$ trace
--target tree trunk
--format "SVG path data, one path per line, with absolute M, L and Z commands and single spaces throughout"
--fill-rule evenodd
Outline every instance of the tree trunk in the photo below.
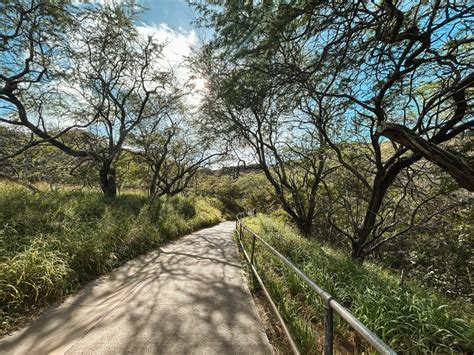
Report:
M 153 183 L 151 183 L 149 187 L 149 197 L 151 198 L 155 197 L 156 193 L 156 185 Z
M 366 255 L 363 249 L 364 249 L 362 243 L 360 243 L 357 239 L 353 242 L 352 243 L 351 258 L 355 261 L 361 263 L 363 262 L 366 256 Z
M 149 196 L 150 198 L 154 198 L 156 196 L 157 192 L 157 181 L 158 179 L 159 171 L 160 170 L 156 169 L 153 174 L 149 184 Z
M 382 170 L 377 173 L 372 184 L 372 191 L 370 200 L 366 209 L 366 213 L 362 225 L 358 230 L 352 242 L 352 250 L 351 255 L 354 260 L 362 262 L 370 252 L 366 251 L 367 246 L 366 244 L 376 225 L 377 217 L 383 201 L 390 186 L 392 185 L 400 171 L 413 163 L 419 159 L 419 156 L 412 156 L 412 157 L 401 159 L 387 170 L 386 171 Z
M 303 236 L 307 237 L 311 236 L 313 229 L 313 222 L 311 219 L 305 218 L 307 219 L 298 219 L 296 222 L 297 226 L 299 230 Z
M 395 176 L 385 174 L 383 171 L 379 171 L 376 175 L 373 183 L 371 197 L 368 203 L 363 223 L 358 229 L 357 233 L 354 237 L 354 241 L 352 243 L 352 251 L 351 255 L 354 260 L 361 261 L 365 258 L 366 253 L 365 249 L 365 245 L 376 224 L 377 216 L 387 191 L 389 187 L 395 178 Z
M 102 191 L 105 197 L 111 198 L 115 198 L 117 194 L 116 174 L 115 170 L 110 163 L 103 163 L 99 173 L 100 183 Z

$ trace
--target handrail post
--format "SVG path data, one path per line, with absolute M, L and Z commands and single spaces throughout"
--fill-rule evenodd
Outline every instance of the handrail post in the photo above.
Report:
M 332 355 L 333 353 L 333 311 L 330 305 L 330 302 L 331 298 L 330 298 L 325 301 L 324 310 L 324 354 L 327 355 Z
M 254 265 L 254 255 L 255 249 L 256 237 L 254 233 L 253 236 L 252 246 L 251 255 L 251 264 Z
M 237 218 L 236 225 L 236 231 L 237 237 L 239 241 L 238 245 L 239 249 L 239 250 L 243 251 L 242 246 L 240 231 L 239 227 L 240 223 L 240 222 Z

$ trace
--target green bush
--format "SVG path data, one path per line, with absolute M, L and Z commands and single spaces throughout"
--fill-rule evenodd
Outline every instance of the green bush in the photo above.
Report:
M 400 286 L 398 276 L 377 265 L 366 262 L 362 265 L 354 262 L 343 253 L 303 238 L 290 227 L 274 219 L 262 216 L 247 218 L 246 223 L 319 285 L 331 294 L 367 326 L 398 352 L 406 353 L 447 352 L 471 352 L 474 343 L 473 318 L 474 309 L 471 304 L 455 302 L 430 289 L 420 287 L 417 283 L 410 281 Z M 313 352 L 321 327 L 323 307 L 318 297 L 285 266 L 262 248 L 257 248 L 256 258 L 258 267 L 270 289 L 304 354 Z M 336 316 L 336 329 L 339 339 L 347 339 L 349 330 L 343 321 Z
M 64 191 L 33 193 L 25 189 L 5 185 L 0 190 L 0 332 L 7 331 L 25 315 L 50 302 L 59 299 L 82 284 L 138 255 L 158 246 L 165 242 L 195 230 L 215 224 L 221 220 L 221 213 L 202 199 L 191 199 L 180 196 L 158 199 L 151 201 L 145 196 L 137 195 L 122 195 L 113 200 L 109 200 L 94 192 L 68 192 Z
M 198 178 L 199 182 L 192 190 L 197 195 L 207 197 L 210 203 L 221 211 L 226 219 L 234 220 L 237 213 L 247 210 L 267 211 L 272 211 L 278 208 L 279 204 L 274 194 L 274 189 L 262 172 L 250 171 L 246 172 L 242 172 L 237 176 L 233 173 L 221 174 L 201 172 Z

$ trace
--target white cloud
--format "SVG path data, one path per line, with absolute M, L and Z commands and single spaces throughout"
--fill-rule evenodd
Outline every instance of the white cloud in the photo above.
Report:
M 76 5 L 79 4 L 98 4 L 103 6 L 106 5 L 120 4 L 124 3 L 125 0 L 73 0 L 72 3 Z M 136 3 L 140 4 L 142 2 L 140 1 L 136 1 Z
M 140 34 L 146 37 L 150 36 L 159 43 L 165 43 L 166 45 L 163 51 L 163 55 L 168 63 L 174 66 L 182 64 L 184 58 L 191 53 L 191 48 L 196 45 L 196 35 L 194 31 L 176 31 L 172 29 L 166 24 L 163 23 L 158 25 L 143 25 L 137 26 L 137 29 Z
M 201 100 L 201 93 L 205 86 L 205 80 L 201 78 L 195 78 L 190 68 L 186 65 L 185 60 L 191 53 L 193 48 L 197 46 L 197 37 L 194 30 L 190 31 L 176 30 L 171 29 L 167 24 L 163 23 L 156 25 L 147 25 L 143 24 L 137 27 L 138 32 L 145 37 L 151 36 L 157 43 L 164 43 L 163 56 L 163 61 L 158 65 L 168 65 L 172 67 L 178 79 L 182 83 L 190 83 L 195 87 L 187 102 L 192 106 L 197 106 Z

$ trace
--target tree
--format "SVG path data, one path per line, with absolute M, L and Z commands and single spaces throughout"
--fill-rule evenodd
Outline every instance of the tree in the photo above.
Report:
M 51 69 L 55 60 L 61 57 L 60 46 L 66 42 L 65 33 L 75 28 L 78 22 L 74 21 L 76 9 L 70 6 L 69 1 L 4 1 L 0 3 L 0 123 L 7 125 L 21 137 L 21 144 L 3 145 L 0 151 L 0 161 L 6 161 L 22 153 L 31 147 L 46 142 L 62 133 L 57 131 L 51 136 L 42 133 L 39 127 L 42 120 L 42 106 L 41 95 L 38 91 L 54 78 L 54 73 Z M 31 131 L 39 134 L 24 134 L 26 129 Z
M 351 124 L 352 140 L 369 144 L 372 163 L 371 173 L 367 178 L 358 172 L 359 162 L 348 162 L 341 154 L 337 154 L 339 160 L 348 173 L 361 182 L 361 188 L 367 191 L 368 197 L 364 218 L 352 234 L 352 256 L 360 260 L 384 243 L 399 234 L 399 223 L 388 222 L 384 217 L 390 194 L 401 173 L 410 169 L 423 157 L 435 163 L 454 177 L 459 184 L 469 189 L 474 177 L 471 168 L 460 158 L 446 150 L 440 143 L 451 141 L 473 127 L 472 117 L 466 108 L 473 99 L 465 94 L 472 80 L 466 50 L 463 46 L 463 33 L 466 29 L 460 19 L 471 19 L 472 7 L 462 5 L 451 7 L 438 2 L 413 4 L 402 12 L 386 0 L 382 6 L 365 7 L 362 3 L 340 8 L 330 8 L 333 14 L 330 21 L 324 16 L 312 19 L 323 25 L 311 35 L 322 47 L 298 75 L 310 98 L 330 98 L 347 111 L 339 115 Z M 383 135 L 391 138 L 395 148 L 387 155 L 382 151 Z M 337 36 L 329 41 L 322 41 L 326 31 L 337 31 Z M 454 33 L 453 41 L 438 36 L 444 31 Z M 315 125 L 324 132 L 329 143 L 328 125 Z M 300 76 L 311 68 L 315 73 L 304 79 Z M 331 147 L 337 152 L 338 146 L 343 140 L 332 141 Z M 418 212 L 421 206 L 415 205 L 413 212 Z M 329 63 L 342 63 L 335 66 Z M 368 33 L 367 28 L 374 30 Z M 321 74 L 328 79 L 322 79 Z
M 144 39 L 136 32 L 131 18 L 127 17 L 122 8 L 105 8 L 97 14 L 92 12 L 91 24 L 75 37 L 77 42 L 70 50 L 70 72 L 66 79 L 73 78 L 77 81 L 71 86 L 64 86 L 73 93 L 68 97 L 70 101 L 77 99 L 77 104 L 69 107 L 63 114 L 73 121 L 79 121 L 85 118 L 89 130 L 96 134 L 87 136 L 82 145 L 84 151 L 100 166 L 99 175 L 101 188 L 106 196 L 116 196 L 116 179 L 115 164 L 130 133 L 142 122 L 154 117 L 166 108 L 173 99 L 176 91 L 172 86 L 172 74 L 157 66 L 163 45 L 157 43 L 151 38 Z
M 83 5 L 75 15 L 79 19 L 73 29 L 58 28 L 59 39 L 26 35 L 19 46 L 17 56 L 21 55 L 21 47 L 32 48 L 22 71 L 9 77 L 2 77 L 7 83 L 0 97 L 16 109 L 19 118 L 3 120 L 10 124 L 22 126 L 30 130 L 43 142 L 47 142 L 69 155 L 92 161 L 98 166 L 100 186 L 105 196 L 114 197 L 117 191 L 115 165 L 129 134 L 140 122 L 154 116 L 173 99 L 175 90 L 171 87 L 172 76 L 170 70 L 164 70 L 158 65 L 163 45 L 157 43 L 151 38 L 146 39 L 139 35 L 133 23 L 133 7 L 113 5 Z M 21 101 L 20 93 L 16 89 L 5 91 L 19 80 L 26 82 L 40 82 L 47 70 L 55 75 L 41 86 L 44 91 L 29 91 L 30 99 L 27 106 Z M 73 143 L 64 138 L 65 133 L 73 129 L 81 129 L 83 134 L 76 133 Z M 33 18 L 43 19 L 42 8 L 31 8 Z M 33 32 L 40 31 L 35 21 L 31 26 Z M 31 65 L 35 60 L 40 62 L 38 70 Z M 48 55 L 45 60 L 45 47 Z M 55 126 L 55 118 L 59 118 Z M 12 13 L 18 9 L 12 8 Z M 58 47 L 56 51 L 50 49 Z
M 471 191 L 474 179 L 471 158 L 449 150 L 452 142 L 464 136 L 468 138 L 474 124 L 471 112 L 473 76 L 469 57 L 472 53 L 472 38 L 468 36 L 474 7 L 466 3 L 453 3 L 446 1 L 394 2 L 387 0 L 380 3 L 364 2 L 311 2 L 301 1 L 276 3 L 268 2 L 239 6 L 229 3 L 216 6 L 212 3 L 199 3 L 197 7 L 203 15 L 199 23 L 213 28 L 215 35 L 208 46 L 219 49 L 223 61 L 241 63 L 266 63 L 252 68 L 260 76 L 267 76 L 278 86 L 284 87 L 290 83 L 303 95 L 302 108 L 312 119 L 314 130 L 320 132 L 333 155 L 354 185 L 354 190 L 364 203 L 360 208 L 351 209 L 354 216 L 353 230 L 346 230 L 332 220 L 341 233 L 350 240 L 353 258 L 361 260 L 396 235 L 399 220 L 392 227 L 383 214 L 394 185 L 403 180 L 398 177 L 424 158 L 440 167 L 464 187 Z M 386 140 L 385 136 L 392 141 L 394 149 L 383 155 L 381 146 Z M 353 155 L 346 152 L 354 149 Z M 361 164 L 360 156 L 366 161 Z
M 133 144 L 134 148 L 133 153 L 138 157 L 138 161 L 148 167 L 150 174 L 148 181 L 148 189 L 150 197 L 166 195 L 172 196 L 181 192 L 188 188 L 198 170 L 206 165 L 214 162 L 218 158 L 224 156 L 225 152 L 218 152 L 211 150 L 210 141 L 204 137 L 193 135 L 189 120 L 178 118 L 180 114 L 178 110 L 167 115 L 138 126 L 134 136 Z
M 255 67 L 259 64 L 247 62 L 240 65 L 219 64 L 213 59 L 212 48 L 204 48 L 200 59 L 202 73 L 207 79 L 209 91 L 202 107 L 203 119 L 206 131 L 227 141 L 236 148 L 239 144 L 245 149 L 250 149 L 255 160 L 271 184 L 282 207 L 305 235 L 311 235 L 314 217 L 319 212 L 317 194 L 321 181 L 329 172 L 325 167 L 324 148 L 320 135 L 314 135 L 311 129 L 301 121 L 301 117 L 295 119 L 294 115 L 302 115 L 301 111 L 296 110 L 292 87 L 278 87 L 267 74 L 255 78 Z

